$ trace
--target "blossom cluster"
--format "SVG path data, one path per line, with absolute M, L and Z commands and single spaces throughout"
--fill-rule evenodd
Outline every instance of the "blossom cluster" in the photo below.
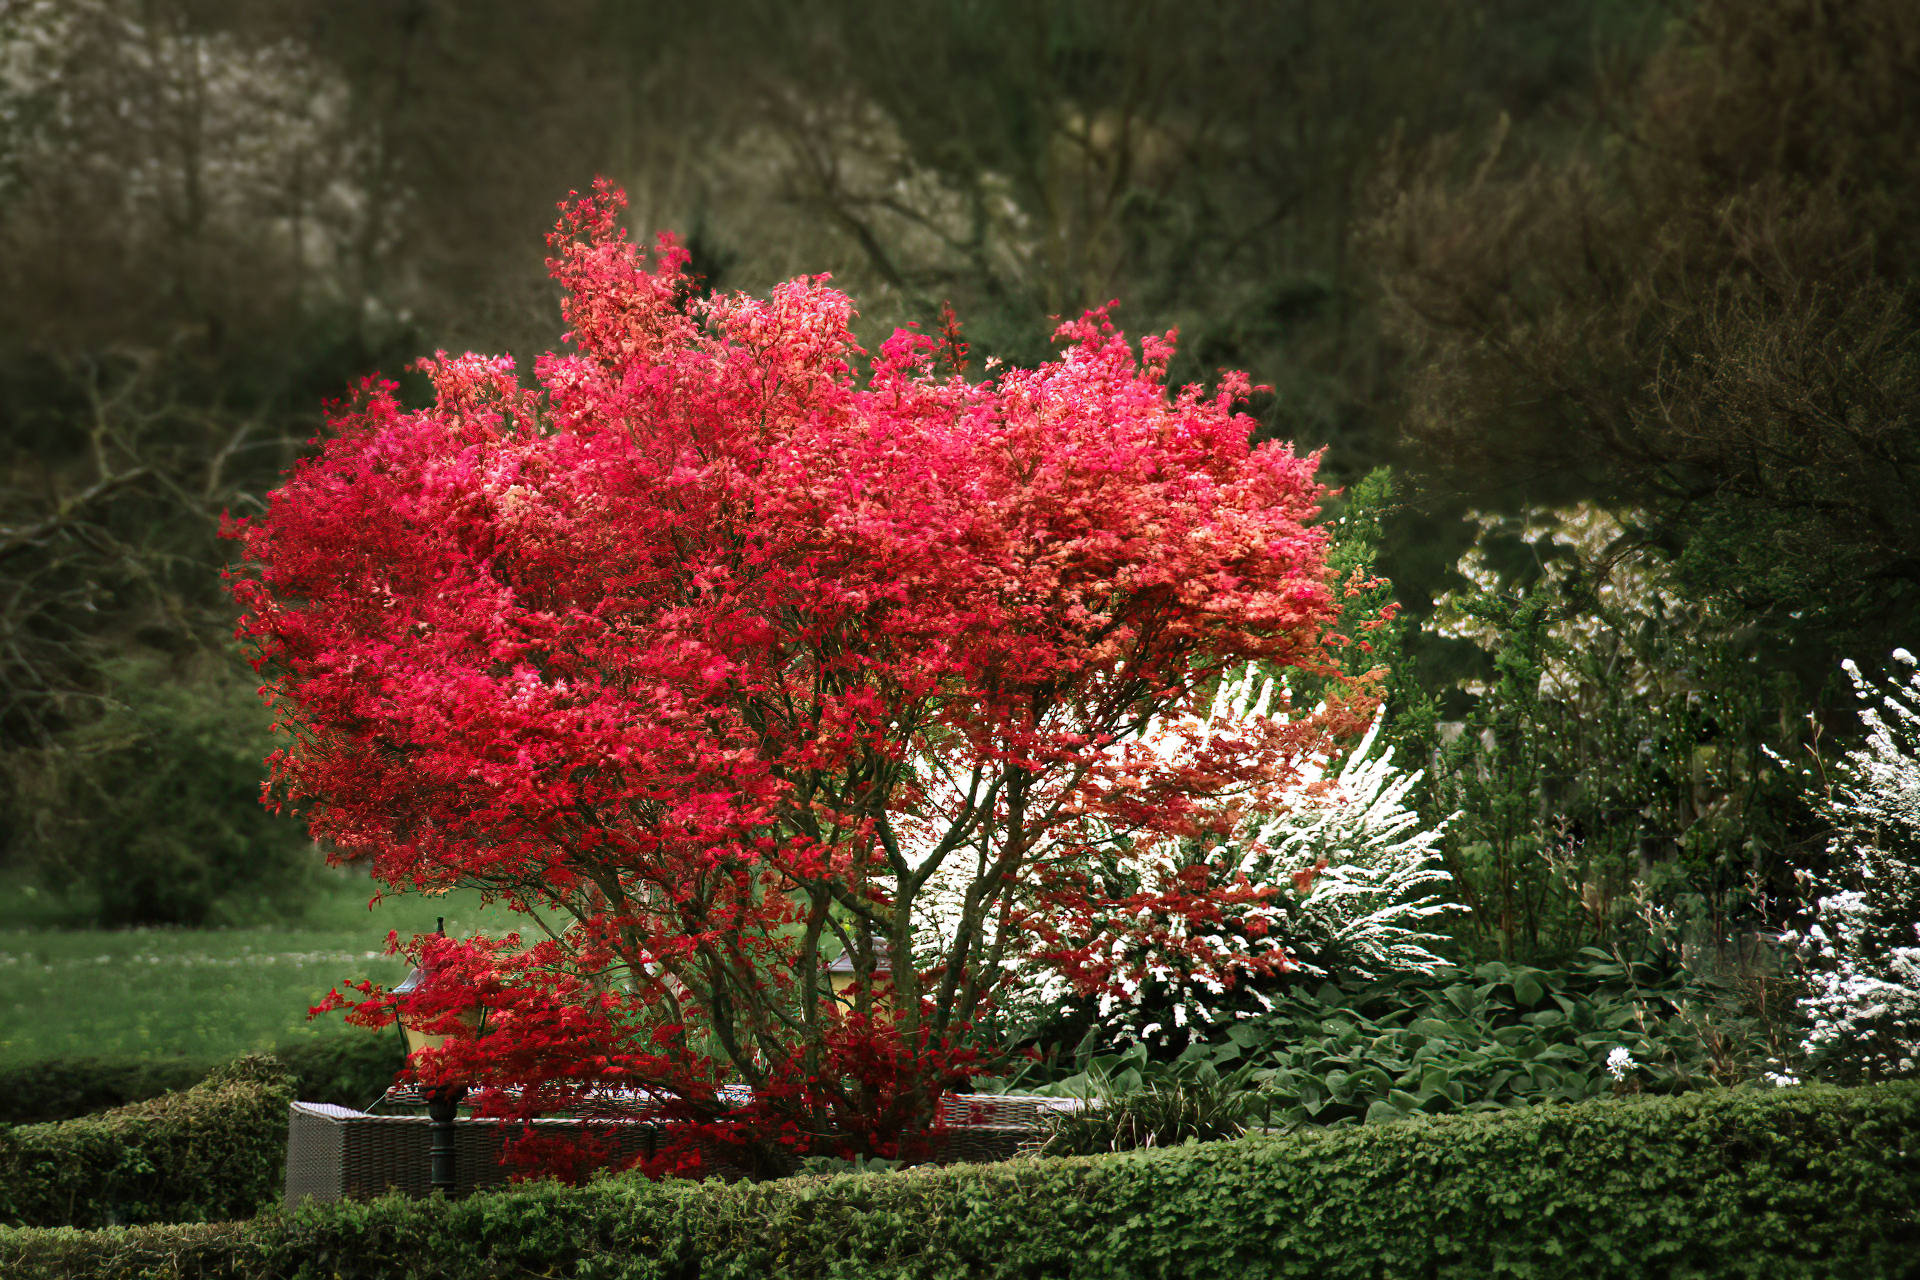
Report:
M 1892 657 L 1911 670 L 1905 684 L 1876 685 L 1850 660 L 1843 665 L 1865 707 L 1860 714 L 1868 732 L 1865 743 L 1845 757 L 1839 782 L 1825 799 L 1823 812 L 1834 823 L 1837 876 L 1817 898 L 1811 923 L 1788 937 L 1805 959 L 1808 990 L 1802 1005 L 1810 1023 L 1805 1047 L 1817 1070 L 1843 1078 L 1909 1076 L 1920 1070 L 1920 709 L 1920 661 L 1903 648 Z

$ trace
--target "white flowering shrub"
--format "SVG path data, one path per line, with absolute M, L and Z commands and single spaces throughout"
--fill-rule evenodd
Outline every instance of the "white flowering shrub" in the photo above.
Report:
M 1582 608 L 1552 607 L 1539 663 L 1537 695 L 1586 711 L 1599 699 L 1620 691 L 1649 702 L 1661 700 L 1689 682 L 1684 671 L 1652 662 L 1625 640 L 1630 634 L 1675 621 L 1695 632 L 1710 627 L 1708 606 L 1688 599 L 1675 580 L 1672 566 L 1653 548 L 1638 544 L 1632 529 L 1617 514 L 1589 502 L 1560 508 L 1529 508 L 1515 516 L 1471 512 L 1466 519 L 1479 526 L 1479 537 L 1453 566 L 1465 585 L 1436 596 L 1432 630 L 1440 636 L 1467 641 L 1491 655 L 1510 647 L 1513 638 L 1501 612 L 1485 609 L 1485 602 L 1567 601 L 1576 587 L 1591 594 Z M 1491 544 L 1500 538 L 1524 550 L 1521 558 L 1532 565 L 1537 576 L 1525 582 L 1497 567 Z M 1493 691 L 1488 679 L 1469 677 L 1458 688 L 1476 699 Z M 1596 655 L 1606 660 L 1610 677 L 1607 689 L 1597 689 L 1590 664 Z
M 1406 772 L 1395 766 L 1391 747 L 1375 756 L 1382 720 L 1378 717 L 1325 789 L 1319 776 L 1310 774 L 1295 788 L 1290 808 L 1252 828 L 1239 846 L 1270 881 L 1284 880 L 1291 908 L 1285 923 L 1286 939 L 1300 967 L 1315 974 L 1344 974 L 1368 978 L 1411 972 L 1427 974 L 1446 962 L 1428 948 L 1443 938 L 1425 928 L 1435 916 L 1463 909 L 1442 894 L 1452 878 L 1439 864 L 1436 850 L 1447 823 L 1424 827 L 1406 799 L 1422 779 L 1423 771 Z
M 1459 908 L 1442 894 L 1450 878 L 1435 853 L 1445 824 L 1425 827 L 1406 799 L 1422 777 L 1394 766 L 1391 749 L 1379 750 L 1379 718 L 1336 768 L 1309 766 L 1284 794 L 1279 810 L 1242 819 L 1230 839 L 1203 849 L 1189 842 L 1117 840 L 1090 874 L 1145 896 L 1199 862 L 1224 882 L 1243 876 L 1259 895 L 1217 925 L 1207 939 L 1216 954 L 1237 955 L 1245 972 L 1259 972 L 1284 953 L 1288 968 L 1314 975 L 1371 977 L 1433 970 L 1445 962 L 1431 949 L 1443 936 L 1426 930 L 1434 917 Z M 1257 988 L 1229 988 L 1187 973 L 1166 956 L 1145 955 L 1122 967 L 1144 975 L 1125 984 L 1125 997 L 1102 996 L 1095 1012 L 1107 1035 L 1162 1041 L 1171 1032 L 1194 1034 L 1269 1007 Z M 1245 732 L 1248 722 L 1273 716 L 1274 684 L 1249 668 L 1222 684 L 1205 719 L 1175 725 L 1153 723 L 1131 748 L 1177 752 L 1209 732 Z M 1001 1007 L 1016 1022 L 1035 1023 L 1059 1009 L 1072 995 L 1064 978 L 1012 938 L 1001 962 L 1014 979 Z M 916 931 L 928 953 L 951 937 L 960 917 L 959 886 L 972 868 L 964 868 L 949 884 L 937 874 L 924 892 Z M 1125 936 L 1137 938 L 1153 930 L 1133 928 Z M 1170 918 L 1164 927 L 1178 931 L 1184 922 Z
M 1843 664 L 1866 706 L 1861 715 L 1869 734 L 1864 745 L 1848 755 L 1822 809 L 1834 825 L 1838 881 L 1817 898 L 1810 926 L 1792 937 L 1806 963 L 1809 988 L 1803 1006 L 1810 1023 L 1806 1046 L 1813 1070 L 1836 1080 L 1914 1075 L 1920 1068 L 1920 709 L 1920 670 L 1911 670 L 1903 686 L 1877 687 L 1850 661 Z M 1913 654 L 1897 649 L 1892 656 L 1910 670 L 1920 666 Z

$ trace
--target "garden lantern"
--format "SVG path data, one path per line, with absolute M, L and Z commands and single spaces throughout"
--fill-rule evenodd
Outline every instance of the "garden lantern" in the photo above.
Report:
M 467 1094 L 466 1084 L 442 1084 L 423 1091 L 431 1124 L 430 1182 L 433 1189 L 452 1194 L 457 1184 L 455 1158 L 455 1119 L 459 1105 Z M 422 1020 L 401 1013 L 398 1018 L 403 1034 L 409 1058 L 424 1049 L 438 1049 L 451 1037 L 449 1033 L 424 1031 L 419 1024 Z M 428 990 L 435 978 L 432 963 L 424 962 L 414 968 L 394 991 L 394 995 L 408 995 Z M 477 1035 L 484 1024 L 485 1007 L 475 1006 L 461 1012 L 460 1021 Z M 444 917 L 437 920 L 436 936 L 445 937 Z
M 853 1001 L 852 989 L 858 979 L 854 957 L 849 953 L 844 953 L 829 962 L 826 969 L 832 996 L 835 1000 L 851 1005 Z M 891 970 L 889 951 L 884 943 L 876 943 L 875 948 L 875 966 L 870 979 L 874 984 L 890 980 Z M 883 997 L 875 997 L 875 1011 L 883 1010 L 891 1003 Z

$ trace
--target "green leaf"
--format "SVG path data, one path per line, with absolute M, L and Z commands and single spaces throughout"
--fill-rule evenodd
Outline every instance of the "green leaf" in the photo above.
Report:
M 1364 1118 L 1366 1124 L 1389 1123 L 1402 1119 L 1405 1113 L 1387 1100 L 1376 1100 L 1369 1105 Z
M 1520 1006 L 1530 1008 L 1538 1004 L 1545 994 L 1541 984 L 1532 970 L 1521 970 L 1513 977 L 1513 988 L 1515 999 Z
M 1240 1049 L 1252 1049 L 1263 1048 L 1273 1042 L 1273 1034 L 1267 1027 L 1241 1023 L 1231 1027 L 1228 1032 L 1229 1039 Z
M 1364 1091 L 1364 1096 L 1375 1098 L 1384 1097 L 1393 1087 L 1392 1078 L 1379 1067 L 1370 1065 L 1354 1073 L 1351 1082 L 1351 1088 L 1357 1092 Z

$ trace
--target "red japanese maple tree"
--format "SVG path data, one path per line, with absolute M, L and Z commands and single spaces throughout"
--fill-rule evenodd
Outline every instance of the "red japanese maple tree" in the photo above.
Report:
M 1061 326 L 1059 360 L 969 382 L 957 340 L 896 331 L 857 377 L 849 300 L 817 278 L 789 281 L 767 297 L 689 298 L 684 253 L 663 237 L 652 267 L 616 226 L 622 197 L 606 186 L 564 207 L 553 260 L 574 352 L 541 356 L 530 391 L 506 361 L 470 355 L 426 361 L 437 400 L 413 413 L 379 382 L 337 411 L 319 454 L 295 468 L 259 520 L 235 523 L 251 565 L 235 576 L 242 624 L 291 745 L 270 760 L 279 795 L 305 810 L 314 833 L 394 887 L 474 886 L 530 916 L 529 940 L 430 941 L 438 1011 L 484 1001 L 490 1030 L 415 1058 L 419 1076 L 523 1088 L 485 1096 L 497 1114 L 552 1108 L 608 1082 L 650 1089 L 689 1125 L 743 1140 L 766 1169 L 799 1147 L 889 1154 L 928 1122 L 935 1095 L 976 1068 L 967 1037 L 1023 946 L 1054 957 L 1084 990 L 1117 983 L 1113 921 L 1141 920 L 1154 945 L 1227 982 L 1287 961 L 1210 951 L 1208 922 L 1263 890 L 1191 872 L 1111 903 L 1085 871 L 1087 850 L 1123 838 L 1208 838 L 1282 784 L 1331 727 L 1327 716 L 1197 741 L 1176 760 L 1128 745 L 1151 719 L 1190 711 L 1229 665 L 1321 665 L 1334 610 L 1312 461 L 1274 443 L 1251 448 L 1238 374 L 1211 395 L 1163 386 L 1171 338 L 1131 348 L 1100 312 Z M 945 936 L 928 937 L 915 907 L 936 876 L 957 903 Z M 390 1020 L 396 998 L 368 989 L 353 1017 Z M 1073 919 L 1102 918 L 1099 936 L 1060 928 L 1052 910 L 1070 904 Z M 856 980 L 836 996 L 827 967 L 844 956 Z

